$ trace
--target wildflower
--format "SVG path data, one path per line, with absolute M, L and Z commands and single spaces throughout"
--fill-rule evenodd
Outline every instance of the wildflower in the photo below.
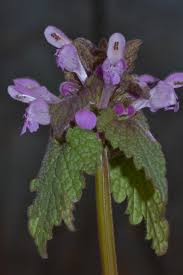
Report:
M 95 114 L 92 112 L 86 109 L 82 109 L 77 112 L 76 111 L 75 118 L 76 123 L 80 128 L 84 129 L 88 129 L 91 130 L 95 128 L 97 119 Z
M 154 112 L 158 111 L 159 109 L 172 110 L 175 112 L 179 110 L 179 104 L 177 96 L 175 91 L 174 88 L 179 88 L 183 86 L 183 73 L 173 73 L 166 78 L 162 82 L 162 80 L 157 83 L 157 85 L 150 90 L 150 98 L 148 99 L 144 99 L 140 98 L 133 102 L 133 106 L 136 110 L 136 111 L 146 107 L 150 108 L 151 111 Z
M 76 74 L 82 83 L 84 83 L 87 77 L 86 71 L 85 70 L 81 62 L 76 48 L 72 43 L 72 42 L 62 31 L 57 28 L 53 26 L 48 26 L 45 30 L 44 35 L 45 33 L 45 37 L 48 42 L 49 43 L 57 48 L 56 55 L 56 62 L 58 66 L 59 67 L 63 70 L 67 70 L 67 71 L 76 73 Z
M 39 127 L 39 123 L 41 125 L 46 125 L 50 124 L 49 106 L 48 105 L 42 98 L 34 100 L 26 109 L 26 111 L 24 117 L 25 117 L 25 121 L 21 132 L 21 135 L 25 133 L 27 129 L 32 133 L 37 131 Z
M 102 66 L 103 71 L 103 75 L 104 81 L 106 85 L 111 85 L 109 84 L 115 85 L 119 84 L 123 73 L 125 69 L 124 53 L 126 41 L 123 35 L 119 33 L 114 33 L 110 38 L 109 40 L 107 52 L 107 57 Z
M 29 104 L 28 108 L 26 108 L 26 111 L 24 115 L 25 120 L 24 125 L 22 129 L 21 134 L 24 134 L 28 128 L 31 133 L 37 131 L 39 127 L 39 123 L 41 125 L 47 125 L 50 123 L 49 106 L 48 104 L 55 104 L 60 102 L 60 99 L 48 91 L 46 87 L 40 85 L 37 81 L 27 78 L 18 78 L 13 81 L 15 85 L 10 85 L 8 88 L 8 92 L 11 97 L 16 100 Z
M 119 33 L 114 33 L 110 38 L 108 44 L 107 53 L 107 57 L 103 64 L 102 63 L 103 79 L 105 84 L 100 101 L 99 105 L 98 107 L 102 109 L 102 108 L 106 108 L 109 102 L 111 96 L 114 90 L 114 86 L 120 83 L 121 79 L 122 76 L 125 70 L 126 66 L 124 59 L 124 52 L 126 43 L 125 39 L 123 35 Z

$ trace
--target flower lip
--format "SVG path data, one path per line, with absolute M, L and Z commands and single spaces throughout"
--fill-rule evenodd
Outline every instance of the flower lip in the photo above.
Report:
M 39 123 L 41 125 L 46 125 L 50 124 L 49 106 L 48 105 L 43 99 L 35 99 L 26 109 L 26 111 L 24 116 L 25 118 L 25 120 L 21 133 L 22 136 L 27 130 L 27 129 L 32 133 L 37 131 L 39 127 Z
M 112 64 L 114 65 L 122 59 L 124 58 L 124 53 L 126 42 L 125 37 L 120 33 L 113 33 L 109 39 L 107 52 L 107 56 L 111 63 Z
M 48 43 L 57 48 L 62 48 L 63 46 L 71 43 L 71 40 L 59 29 L 53 26 L 47 26 L 44 32 L 44 35 Z
M 109 59 L 107 58 L 104 62 L 102 66 L 103 73 L 103 77 L 105 84 L 110 85 L 110 84 L 115 85 L 119 84 L 122 76 L 126 68 L 124 61 L 124 60 L 117 61 L 119 62 L 115 64 L 116 65 L 111 64 Z

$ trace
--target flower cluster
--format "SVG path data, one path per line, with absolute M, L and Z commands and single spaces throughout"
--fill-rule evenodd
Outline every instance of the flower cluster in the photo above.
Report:
M 81 89 L 89 89 L 88 80 L 93 76 L 102 83 L 102 87 L 101 92 L 94 102 L 89 101 L 85 106 L 75 111 L 73 122 L 81 128 L 88 129 L 94 129 L 97 122 L 97 116 L 98 110 L 110 107 L 113 109 L 117 116 L 123 116 L 126 118 L 133 116 L 140 110 L 144 108 L 149 108 L 153 113 L 160 109 L 178 111 L 179 104 L 175 89 L 183 86 L 183 72 L 178 72 L 171 74 L 163 80 L 157 78 L 147 74 L 141 75 L 132 74 L 130 68 L 130 62 L 135 60 L 135 56 L 136 52 L 134 51 L 136 39 L 133 43 L 128 43 L 122 34 L 118 33 L 114 33 L 109 39 L 109 41 L 101 41 L 98 46 L 83 38 L 79 38 L 73 41 L 66 36 L 62 31 L 52 26 L 48 26 L 45 30 L 44 34 L 47 42 L 56 48 L 55 56 L 57 65 L 64 73 L 67 80 L 60 84 L 59 90 L 60 94 L 56 96 L 49 92 L 46 87 L 42 86 L 36 81 L 29 78 L 19 78 L 14 80 L 14 85 L 8 86 L 8 93 L 12 98 L 22 102 L 28 104 L 24 115 L 25 121 L 21 133 L 24 134 L 28 128 L 31 133 L 37 131 L 40 125 L 47 125 L 51 123 L 50 106 L 60 103 L 67 98 L 79 95 Z M 132 56 L 128 57 L 131 49 Z M 98 88 L 96 84 L 95 90 Z M 80 47 L 77 46 L 80 42 Z

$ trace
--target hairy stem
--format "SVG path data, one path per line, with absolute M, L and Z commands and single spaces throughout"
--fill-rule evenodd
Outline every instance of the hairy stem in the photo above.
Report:
M 117 267 L 117 263 L 115 247 L 115 243 L 113 223 L 112 209 L 111 200 L 110 186 L 109 169 L 108 162 L 107 149 L 104 149 L 101 159 L 100 164 L 97 170 L 96 177 L 96 206 L 97 210 L 98 228 L 98 234 L 100 251 L 102 266 L 103 275 L 118 275 Z

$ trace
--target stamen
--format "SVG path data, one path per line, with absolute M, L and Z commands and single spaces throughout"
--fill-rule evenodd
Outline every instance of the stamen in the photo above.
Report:
M 113 46 L 114 50 L 118 50 L 119 48 L 119 42 L 117 41 L 115 42 L 114 43 L 114 48 Z
M 55 33 L 51 33 L 51 36 L 57 41 L 61 40 L 62 39 L 60 35 L 59 37 L 59 35 Z

